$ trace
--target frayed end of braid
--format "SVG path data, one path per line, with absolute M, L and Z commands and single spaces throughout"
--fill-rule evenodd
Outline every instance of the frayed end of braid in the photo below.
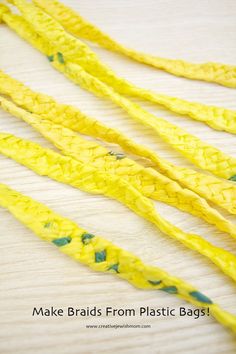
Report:
M 3 21 L 3 18 L 4 14 L 9 13 L 10 13 L 10 9 L 6 6 L 2 4 L 0 4 L 0 25 Z

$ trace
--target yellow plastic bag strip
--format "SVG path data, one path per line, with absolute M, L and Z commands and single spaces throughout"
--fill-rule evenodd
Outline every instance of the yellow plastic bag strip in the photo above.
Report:
M 140 259 L 131 253 L 126 251 L 103 238 L 94 235 L 81 228 L 75 223 L 55 213 L 44 205 L 16 191 L 9 188 L 5 184 L 0 184 L 0 205 L 8 210 L 20 221 L 42 239 L 52 243 L 58 247 L 60 251 L 66 254 L 77 261 L 86 265 L 96 271 L 111 273 L 121 278 L 126 280 L 137 288 L 148 290 L 160 290 L 167 293 L 175 295 L 196 306 L 204 308 L 209 308 L 209 312 L 220 323 L 236 333 L 236 316 L 233 315 L 223 310 L 208 297 L 200 292 L 194 287 L 181 279 L 173 276 L 167 273 L 162 269 L 144 264 Z
M 60 25 L 54 22 L 54 27 L 57 26 L 54 30 L 48 28 L 48 39 L 53 42 L 53 46 L 63 53 L 69 60 L 80 65 L 89 73 L 113 88 L 120 94 L 133 96 L 148 100 L 161 105 L 176 113 L 189 116 L 197 120 L 202 121 L 208 124 L 212 127 L 219 130 L 224 130 L 232 133 L 236 133 L 236 112 L 219 107 L 211 107 L 197 103 L 185 101 L 175 97 L 171 97 L 140 88 L 119 77 L 107 66 L 102 63 L 94 52 L 85 44 L 66 34 Z M 59 32 L 65 37 L 64 43 L 60 37 L 60 41 L 57 40 L 56 35 L 58 36 Z
M 236 186 L 232 183 L 221 180 L 215 177 L 203 174 L 187 168 L 175 166 L 162 159 L 151 150 L 141 145 L 140 146 L 117 130 L 108 127 L 96 120 L 84 114 L 75 107 L 57 103 L 49 96 L 32 91 L 21 83 L 0 71 L 0 92 L 5 95 L 9 96 L 14 102 L 29 111 L 39 115 L 43 118 L 50 119 L 52 122 L 60 124 L 77 132 L 101 139 L 109 143 L 115 143 L 119 145 L 126 151 L 148 159 L 165 174 L 207 199 L 208 199 L 232 213 L 236 213 Z M 26 22 L 16 17 L 21 25 L 17 28 L 23 28 L 24 32 L 30 34 L 31 32 L 27 30 Z
M 82 163 L 70 157 L 59 154 L 50 149 L 46 149 L 39 145 L 28 140 L 22 139 L 11 134 L 5 133 L 0 133 L 0 152 L 6 156 L 11 158 L 34 171 L 40 175 L 47 176 L 55 180 L 72 186 L 93 194 L 101 194 L 117 200 L 125 205 L 139 215 L 154 224 L 160 231 L 174 239 L 179 241 L 188 248 L 198 252 L 206 257 L 216 265 L 227 275 L 236 281 L 236 256 L 225 250 L 215 246 L 197 235 L 186 233 L 180 229 L 173 225 L 158 214 L 152 201 L 141 194 L 137 189 L 121 178 L 107 172 L 105 173 L 99 171 L 91 165 Z
M 97 79 L 83 70 L 76 64 L 72 64 L 68 63 L 66 68 L 65 75 L 79 85 L 99 96 L 108 98 L 126 111 L 129 115 L 131 117 L 147 126 L 151 127 L 162 139 L 191 162 L 198 167 L 204 170 L 208 171 L 221 178 L 229 179 L 236 175 L 236 158 L 227 155 L 216 148 L 202 141 L 198 138 L 188 133 L 184 130 L 161 118 L 158 118 L 141 108 L 141 107 L 120 95 Z
M 55 21 L 33 5 L 22 0 L 15 0 L 14 2 L 18 7 L 28 21 L 30 21 L 38 33 L 47 41 L 49 38 L 49 45 L 52 45 L 54 51 L 48 56 L 52 61 L 57 60 L 60 68 L 59 70 L 76 83 L 97 95 L 107 98 L 124 109 L 131 117 L 154 129 L 161 138 L 181 153 L 194 164 L 203 169 L 207 170 L 220 177 L 228 179 L 236 176 L 236 159 L 225 154 L 182 129 L 161 118 L 158 118 L 146 111 L 136 104 L 122 96 L 97 78 L 90 74 L 81 66 L 68 60 L 64 53 L 58 52 L 54 53 L 57 47 L 67 48 L 66 52 L 69 58 L 71 52 L 74 53 L 74 48 L 73 43 L 76 47 L 76 39 L 66 33 L 60 25 Z M 83 44 L 76 55 L 83 56 L 83 52 L 86 51 L 86 46 Z M 86 54 L 83 61 L 88 62 L 88 57 Z M 35 21 L 31 21 L 32 17 Z
M 235 66 L 209 62 L 210 63 L 196 64 L 191 63 L 181 60 L 176 60 L 157 57 L 135 51 L 120 44 L 111 38 L 94 25 L 85 20 L 82 16 L 60 2 L 55 0 L 33 0 L 34 3 L 62 24 L 65 29 L 74 35 L 96 43 L 107 49 L 127 56 L 135 60 L 155 67 L 175 75 L 185 77 L 191 79 L 213 82 L 226 86 L 234 88 L 236 87 L 236 68 Z
M 107 66 L 102 63 L 94 52 L 85 44 L 77 39 L 67 35 L 59 25 L 54 21 L 54 31 L 50 28 L 48 31 L 48 39 L 56 45 L 59 51 L 63 52 L 68 59 L 80 65 L 89 73 L 113 88 L 120 94 L 133 96 L 148 100 L 161 105 L 178 114 L 187 115 L 192 118 L 206 123 L 215 129 L 220 130 L 224 130 L 232 133 L 236 133 L 236 112 L 219 107 L 209 106 L 203 105 L 199 103 L 190 102 L 175 97 L 171 97 L 140 88 L 132 84 L 124 79 L 119 77 Z M 44 3 L 44 1 L 36 0 L 35 3 L 40 4 Z M 57 40 L 56 35 L 58 36 L 60 31 L 61 35 L 60 41 Z M 50 6 L 46 8 L 43 5 L 43 8 L 47 13 Z M 64 43 L 61 39 L 64 36 Z
M 5 98 L 0 96 L 0 107 L 29 124 L 55 145 L 64 154 L 72 157 L 82 163 L 90 164 L 101 172 L 114 174 L 125 180 L 145 196 L 155 200 L 167 203 L 191 214 L 197 216 L 214 225 L 220 230 L 228 233 L 236 238 L 236 225 L 225 219 L 221 214 L 211 207 L 205 200 L 194 193 L 182 187 L 172 180 L 151 168 L 146 168 L 125 156 L 121 153 L 116 153 L 95 142 L 87 140 L 77 134 L 73 131 L 60 125 L 52 122 L 39 116 L 26 111 Z

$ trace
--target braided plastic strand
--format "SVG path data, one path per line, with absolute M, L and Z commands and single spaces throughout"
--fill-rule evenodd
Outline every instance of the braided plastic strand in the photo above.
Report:
M 212 146 L 202 141 L 198 138 L 188 133 L 184 130 L 161 118 L 155 116 L 146 111 L 136 104 L 118 94 L 113 90 L 94 77 L 90 75 L 82 69 L 76 64 L 68 63 L 65 69 L 65 75 L 76 83 L 98 96 L 108 98 L 113 102 L 124 109 L 128 114 L 131 117 L 145 125 L 151 127 L 162 139 L 195 165 L 214 174 L 215 175 L 222 178 L 229 179 L 236 175 L 236 158 L 229 156 Z
M 53 51 L 49 57 L 54 61 L 54 57 L 57 60 L 61 71 L 69 78 L 78 84 L 96 95 L 108 98 L 113 102 L 124 109 L 131 117 L 152 128 L 159 134 L 162 139 L 181 153 L 194 164 L 203 169 L 207 170 L 220 177 L 229 179 L 236 174 L 236 159 L 225 154 L 219 150 L 203 142 L 199 139 L 180 128 L 172 124 L 161 118 L 158 118 L 144 110 L 142 108 L 120 95 L 111 88 L 95 77 L 91 75 L 80 66 L 67 60 L 62 53 L 58 52 L 57 56 Z M 28 21 L 34 18 L 33 25 L 37 32 L 47 40 L 49 38 L 53 46 L 58 47 L 58 45 L 64 49 L 68 47 L 66 51 L 69 58 L 71 52 L 74 53 L 74 49 L 73 44 L 76 45 L 75 39 L 64 31 L 54 20 L 33 6 L 33 5 L 22 0 L 14 0 L 14 2 Z M 82 56 L 87 47 L 83 43 L 77 54 Z M 89 59 L 86 56 L 85 61 Z
M 200 80 L 217 83 L 226 86 L 234 88 L 236 87 L 236 66 L 214 63 L 195 64 L 180 60 L 176 60 L 157 57 L 135 51 L 120 44 L 103 32 L 97 27 L 86 20 L 79 14 L 63 4 L 56 0 L 33 0 L 34 3 L 62 24 L 64 28 L 74 35 L 96 43 L 109 50 L 120 53 L 142 63 L 152 66 L 170 73 L 174 75 L 196 80 Z
M 148 290 L 160 290 L 177 296 L 196 306 L 204 308 L 209 308 L 210 313 L 223 325 L 235 332 L 236 332 L 236 317 L 222 309 L 210 299 L 195 288 L 181 279 L 170 275 L 160 268 L 154 267 L 144 264 L 141 260 L 131 253 L 124 250 L 116 246 L 112 243 L 102 238 L 89 233 L 70 220 L 62 217 L 52 211 L 44 205 L 14 190 L 9 189 L 6 185 L 0 184 L 0 205 L 8 210 L 20 221 L 42 239 L 58 246 L 59 250 L 79 262 L 85 264 L 95 271 L 108 272 L 126 280 L 137 288 Z
M 47 29 L 48 39 L 54 43 L 57 47 L 58 51 L 62 51 L 69 60 L 80 65 L 89 73 L 110 86 L 115 89 L 118 93 L 131 96 L 142 98 L 164 106 L 166 108 L 178 114 L 187 115 L 192 118 L 206 123 L 214 129 L 228 131 L 226 132 L 236 133 L 236 112 L 219 107 L 209 106 L 203 105 L 199 103 L 190 102 L 177 98 L 157 93 L 137 87 L 126 80 L 117 76 L 110 68 L 102 63 L 94 52 L 90 48 L 80 41 L 70 37 L 71 36 L 65 36 L 64 45 L 61 39 L 64 33 L 63 29 L 54 22 L 52 27 Z M 55 29 L 62 34 L 59 42 L 55 36 Z
M 47 176 L 59 182 L 65 183 L 90 193 L 97 194 L 102 194 L 115 199 L 121 202 L 140 216 L 154 224 L 159 230 L 184 244 L 187 247 L 198 252 L 206 257 L 214 263 L 226 274 L 234 280 L 236 280 L 236 257 L 229 252 L 220 248 L 216 247 L 197 235 L 186 233 L 173 225 L 158 214 L 152 201 L 145 197 L 131 185 L 122 179 L 114 175 L 108 173 L 102 173 L 89 164 L 83 164 L 72 158 L 61 155 L 50 149 L 46 149 L 37 144 L 25 139 L 21 139 L 10 134 L 4 133 L 0 133 L 0 152 L 34 171 L 40 175 Z
M 124 179 L 137 189 L 141 193 L 145 196 L 164 202 L 197 216 L 214 225 L 220 230 L 228 233 L 236 238 L 236 226 L 224 218 L 203 199 L 196 194 L 183 188 L 175 182 L 161 174 L 151 168 L 146 168 L 132 160 L 128 159 L 122 154 L 110 151 L 99 144 L 85 139 L 79 136 L 71 130 L 59 124 L 55 124 L 36 115 L 28 112 L 18 107 L 11 102 L 0 96 L 0 106 L 6 111 L 23 120 L 28 123 L 54 144 L 64 154 L 72 157 L 82 163 L 90 164 L 102 172 L 106 172 L 114 174 Z
M 158 156 L 151 150 L 134 142 L 115 129 L 110 128 L 80 112 L 77 108 L 70 106 L 57 103 L 49 96 L 34 92 L 18 81 L 12 78 L 0 71 L 0 92 L 11 97 L 16 103 L 26 109 L 54 122 L 65 126 L 75 131 L 101 139 L 107 142 L 116 143 L 127 151 L 150 160 L 165 174 L 206 198 L 212 201 L 232 213 L 236 213 L 236 187 L 233 183 L 225 182 L 212 176 L 201 174 L 191 169 L 175 166 Z M 23 28 L 25 33 L 30 35 L 31 31 L 26 31 L 27 27 L 23 27 L 27 22 L 20 20 L 21 26 L 17 28 Z

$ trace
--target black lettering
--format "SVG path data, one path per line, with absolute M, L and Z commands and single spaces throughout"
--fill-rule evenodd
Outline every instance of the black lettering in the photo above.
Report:
M 43 309 L 41 306 L 38 310 L 35 306 L 32 313 L 32 316 L 36 316 L 35 315 L 39 316 L 39 315 L 43 316 Z
M 74 308 L 70 307 L 68 307 L 68 311 L 67 312 L 68 316 L 74 316 Z
M 179 314 L 180 312 L 180 316 L 185 316 L 186 314 L 186 309 L 184 307 L 180 307 L 179 311 L 180 310 Z

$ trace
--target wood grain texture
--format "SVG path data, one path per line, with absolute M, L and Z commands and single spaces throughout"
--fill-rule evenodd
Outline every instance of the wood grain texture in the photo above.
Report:
M 189 317 L 133 318 L 106 317 L 88 318 L 38 318 L 32 317 L 33 306 L 65 308 L 71 306 L 76 308 L 95 306 L 103 308 L 107 306 L 131 308 L 137 309 L 141 306 L 178 308 L 184 306 L 191 308 L 182 301 L 167 294 L 141 291 L 110 275 L 98 274 L 60 254 L 56 248 L 39 240 L 31 231 L 20 225 L 8 212 L 0 209 L 1 248 L 0 275 L 1 290 L 0 301 L 0 353 L 29 354 L 34 353 L 51 354 L 106 353 L 195 354 L 235 354 L 236 346 L 235 338 L 212 319 L 206 316 L 197 320 Z M 178 0 L 118 0 L 63 0 L 66 4 L 75 8 L 86 18 L 91 20 L 124 44 L 157 55 L 194 61 L 215 61 L 235 64 L 236 56 L 235 38 L 236 32 L 236 4 L 234 0 Z M 147 222 L 141 219 L 119 203 L 101 196 L 93 196 L 39 176 L 5 157 L 0 156 L 1 175 L 0 181 L 46 204 L 58 212 L 74 220 L 90 231 L 103 236 L 138 255 L 145 261 L 164 268 L 168 271 L 191 282 L 229 311 L 236 313 L 235 285 L 211 264 L 198 255 L 165 236 Z M 188 166 L 187 162 L 153 134 L 151 130 L 131 120 L 126 114 L 109 102 L 98 99 L 76 86 L 50 67 L 46 59 L 2 24 L 0 30 L 0 68 L 34 89 L 51 95 L 62 102 L 74 105 L 91 115 L 112 126 L 117 127 L 137 141 L 145 144 L 173 162 Z M 94 47 L 99 56 L 120 74 L 138 85 L 175 96 L 236 109 L 236 91 L 215 85 L 177 78 Z M 218 245 L 236 253 L 235 241 L 200 220 L 161 203 L 156 203 L 158 211 L 169 220 L 186 231 L 195 232 Z M 215 131 L 200 123 L 170 113 L 147 102 L 144 106 L 157 115 L 163 116 L 226 152 L 236 157 L 236 136 Z M 53 147 L 24 123 L 1 111 L 0 129 L 39 142 L 48 147 Z M 85 324 L 151 324 L 151 328 L 87 329 Z M 231 221 L 236 219 L 226 215 Z

